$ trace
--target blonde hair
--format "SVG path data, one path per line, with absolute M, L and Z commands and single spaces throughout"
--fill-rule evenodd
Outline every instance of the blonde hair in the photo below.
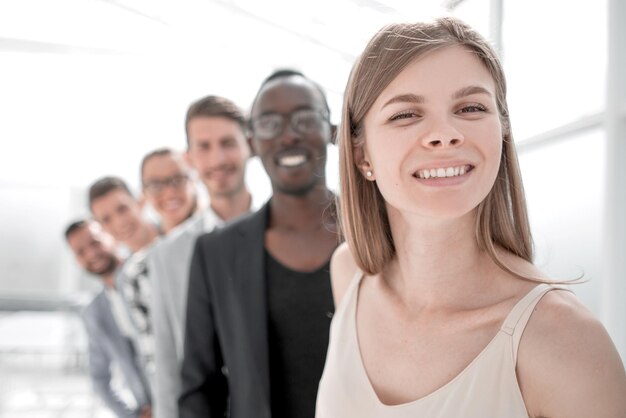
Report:
M 519 273 L 506 266 L 497 253 L 497 247 L 502 248 L 530 262 L 533 258 L 533 248 L 521 176 L 510 127 L 510 122 L 506 100 L 506 85 L 503 70 L 495 52 L 484 38 L 466 24 L 455 18 L 445 17 L 428 23 L 394 24 L 382 28 L 370 41 L 365 50 L 354 65 L 345 91 L 341 125 L 339 131 L 340 187 L 340 220 L 343 232 L 359 267 L 368 274 L 378 274 L 396 254 L 384 200 L 375 183 L 364 179 L 355 162 L 354 152 L 364 145 L 363 125 L 365 116 L 379 95 L 404 68 L 416 59 L 434 50 L 449 46 L 460 45 L 475 53 L 490 73 L 494 80 L 496 101 L 503 132 L 503 145 L 498 175 L 491 190 L 478 207 L 475 234 L 480 249 L 486 251 L 494 262 L 501 268 L 519 277 L 536 281 L 540 280 Z

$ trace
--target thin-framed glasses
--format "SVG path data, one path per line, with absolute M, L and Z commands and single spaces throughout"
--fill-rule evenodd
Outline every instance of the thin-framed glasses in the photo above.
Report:
M 295 132 L 305 135 L 313 134 L 319 131 L 328 120 L 328 116 L 327 112 L 316 109 L 302 109 L 289 113 L 267 113 L 256 118 L 251 121 L 251 126 L 255 137 L 261 140 L 270 140 L 275 138 L 282 134 L 285 128 L 287 121 Z
M 184 174 L 177 174 L 172 176 L 166 177 L 162 179 L 156 179 L 148 181 L 143 185 L 144 190 L 148 193 L 153 194 L 159 194 L 163 192 L 166 187 L 171 187 L 174 189 L 178 189 L 182 187 L 186 182 L 189 178 L 189 176 Z

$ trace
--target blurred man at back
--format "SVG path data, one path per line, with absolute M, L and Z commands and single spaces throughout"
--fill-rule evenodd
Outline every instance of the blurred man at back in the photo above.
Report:
M 109 408 L 120 418 L 151 418 L 150 391 L 141 367 L 138 361 L 136 351 L 131 338 L 133 331 L 120 297 L 115 288 L 115 274 L 121 263 L 114 250 L 112 237 L 102 231 L 98 223 L 88 220 L 81 220 L 71 224 L 66 228 L 65 237 L 79 265 L 87 271 L 100 277 L 104 288 L 84 310 L 82 316 L 88 336 L 89 358 L 89 373 L 96 392 Z M 131 405 L 124 401 L 122 396 L 111 387 L 112 378 L 111 369 L 114 364 L 121 371 L 126 385 L 134 397 L 135 405 Z
M 245 121 L 242 111 L 230 100 L 216 96 L 207 96 L 191 104 L 187 112 L 185 126 L 187 137 L 187 159 L 206 188 L 210 199 L 210 207 L 188 221 L 184 227 L 178 228 L 158 243 L 150 254 L 149 263 L 154 285 L 152 311 L 155 327 L 156 357 L 155 416 L 159 418 L 178 417 L 177 399 L 180 393 L 180 370 L 183 354 L 184 326 L 190 258 L 196 238 L 202 233 L 211 231 L 216 227 L 251 210 L 252 198 L 244 183 L 246 161 L 251 156 L 245 134 Z
M 143 250 L 158 236 L 158 229 L 142 217 L 142 203 L 134 197 L 126 183 L 121 178 L 110 176 L 97 179 L 89 188 L 89 207 L 95 219 L 101 224 L 105 231 L 112 235 L 117 242 L 126 246 L 133 253 Z
M 149 380 L 152 384 L 154 372 L 154 349 L 153 328 L 149 312 L 152 290 L 152 285 L 146 261 L 147 254 L 159 232 L 157 227 L 142 217 L 142 203 L 132 195 L 126 183 L 121 178 L 109 176 L 101 178 L 91 185 L 88 192 L 89 206 L 95 219 L 102 224 L 104 230 L 112 235 L 118 243 L 127 247 L 132 252 L 118 272 L 116 286 L 124 301 L 135 331 L 133 336 Z

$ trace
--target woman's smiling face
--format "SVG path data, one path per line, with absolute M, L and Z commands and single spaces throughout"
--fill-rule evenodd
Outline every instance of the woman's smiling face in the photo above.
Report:
M 494 81 L 490 73 L 474 52 L 460 46 L 451 46 L 433 51 L 409 64 L 382 92 L 368 112 L 364 121 L 364 142 L 362 153 L 357 149 L 355 160 L 363 172 L 372 171 L 368 179 L 375 181 L 389 208 L 428 217 L 447 218 L 460 217 L 475 209 L 491 190 L 498 172 L 502 150 L 502 127 L 496 103 L 496 94 Z

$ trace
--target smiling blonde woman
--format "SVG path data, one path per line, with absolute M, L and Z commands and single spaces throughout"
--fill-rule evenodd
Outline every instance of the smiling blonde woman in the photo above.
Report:
M 485 40 L 467 25 L 451 17 L 427 23 L 389 25 L 376 34 L 354 66 L 345 94 L 340 134 L 341 220 L 347 243 L 335 252 L 330 270 L 337 311 L 332 322 L 330 344 L 317 398 L 316 418 L 483 417 L 626 417 L 626 375 L 620 359 L 606 331 L 569 291 L 560 289 L 532 264 L 532 242 L 507 106 L 504 74 L 497 56 Z

